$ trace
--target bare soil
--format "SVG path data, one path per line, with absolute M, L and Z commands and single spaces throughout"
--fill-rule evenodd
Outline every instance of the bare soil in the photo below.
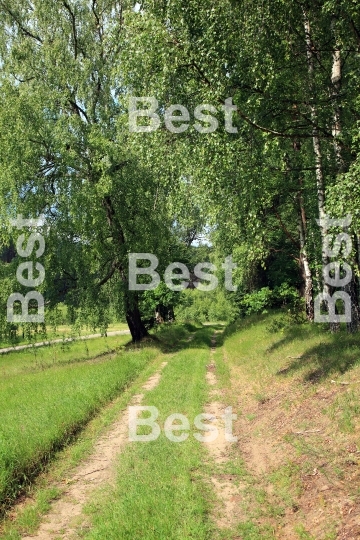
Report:
M 227 442 L 225 438 L 225 427 L 223 417 L 226 406 L 220 400 L 222 392 L 214 388 L 217 384 L 217 380 L 215 372 L 216 366 L 213 362 L 213 356 L 216 346 L 216 332 L 212 338 L 211 359 L 207 368 L 206 379 L 210 387 L 214 387 L 209 391 L 210 401 L 205 408 L 205 413 L 212 415 L 212 425 L 218 429 L 218 436 L 214 441 L 204 443 L 212 458 L 216 465 L 224 464 L 230 460 L 230 448 L 232 443 Z M 213 474 L 211 477 L 211 482 L 217 498 L 218 502 L 215 507 L 212 517 L 217 527 L 221 529 L 229 528 L 239 520 L 241 516 L 240 506 L 242 486 L 234 482 L 235 478 L 231 475 L 221 474 Z M 211 435 L 211 432 L 206 432 L 205 436 Z

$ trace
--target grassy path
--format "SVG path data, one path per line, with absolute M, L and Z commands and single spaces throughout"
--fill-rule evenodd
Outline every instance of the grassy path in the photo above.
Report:
M 209 348 L 211 336 L 213 332 L 213 328 L 204 328 L 196 332 L 192 340 L 179 352 L 170 358 L 158 386 L 146 394 L 143 404 L 158 408 L 159 414 L 157 421 L 161 429 L 160 437 L 150 442 L 130 442 L 124 450 L 118 463 L 116 486 L 107 490 L 105 498 L 102 491 L 94 497 L 88 509 L 91 526 L 90 532 L 84 535 L 85 540 L 117 540 L 121 539 L 142 540 L 204 540 L 209 538 L 212 525 L 209 519 L 209 501 L 211 490 L 202 477 L 203 465 L 208 459 L 204 445 L 193 436 L 199 431 L 194 425 L 194 418 L 203 412 L 208 392 L 205 376 L 210 353 Z M 179 412 L 189 420 L 190 428 L 186 433 L 188 437 L 182 442 L 175 442 L 168 439 L 164 432 L 164 424 L 167 416 Z M 176 430 L 176 436 L 180 436 L 185 430 Z

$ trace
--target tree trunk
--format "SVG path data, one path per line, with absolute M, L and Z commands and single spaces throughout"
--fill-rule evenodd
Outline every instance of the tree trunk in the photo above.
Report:
M 354 333 L 358 331 L 359 325 L 359 318 L 358 297 L 357 284 L 355 280 L 354 275 L 350 282 L 344 287 L 344 291 L 349 295 L 351 303 L 351 321 L 346 324 L 348 333 Z
M 133 342 L 138 342 L 148 335 L 148 333 L 143 322 L 141 318 L 141 314 L 138 305 L 138 298 L 134 295 L 130 296 L 129 291 L 127 291 L 125 300 L 126 312 L 126 320 L 130 330 Z
M 303 281 L 304 283 L 303 294 L 305 301 L 305 310 L 307 319 L 312 322 L 314 319 L 313 287 L 313 281 L 306 248 L 306 217 L 301 192 L 299 192 L 299 226 L 300 252 L 300 256 L 299 260 Z
M 335 47 L 333 53 L 333 59 L 331 79 L 331 95 L 333 111 L 333 124 L 332 129 L 334 152 L 337 165 L 338 173 L 345 172 L 345 162 L 342 153 L 342 148 L 339 141 L 339 137 L 341 134 L 341 120 L 339 100 L 342 80 L 341 59 L 341 54 L 339 42 L 336 30 L 336 20 L 334 16 L 332 24 L 332 28 L 335 38 Z M 350 334 L 358 331 L 359 321 L 358 282 L 355 274 L 353 271 L 351 281 L 344 287 L 344 291 L 350 296 L 351 302 L 351 320 L 347 325 L 347 329 Z M 357 261 L 353 260 L 352 263 L 353 269 Z
M 313 134 L 312 138 L 313 144 L 315 163 L 315 170 L 317 190 L 318 211 L 321 237 L 321 247 L 322 257 L 323 277 L 322 281 L 323 287 L 323 292 L 331 296 L 331 287 L 326 283 L 325 278 L 324 270 L 329 261 L 326 250 L 325 243 L 325 239 L 328 233 L 326 222 L 327 224 L 325 209 L 325 186 L 322 162 L 322 158 L 320 140 L 317 124 L 318 118 L 317 109 L 313 102 L 316 92 L 314 84 L 314 47 L 311 38 L 311 33 L 310 22 L 306 11 L 303 12 L 308 65 L 310 98 L 310 113 L 313 126 Z M 330 328 L 332 332 L 337 332 L 340 328 L 339 323 L 330 322 Z
M 356 254 L 354 258 L 353 256 L 351 261 L 352 273 L 352 277 L 350 282 L 344 287 L 344 291 L 349 295 L 351 303 L 351 321 L 346 324 L 348 333 L 356 333 L 359 329 L 360 318 L 359 301 L 359 281 L 354 270 L 357 266 L 357 260 L 359 260 L 359 247 L 358 238 L 356 234 L 354 234 L 352 239 Z
M 332 90 L 331 95 L 333 106 L 333 123 L 332 130 L 334 150 L 338 171 L 341 172 L 344 170 L 345 166 L 344 160 L 342 154 L 341 146 L 339 142 L 339 137 L 341 133 L 340 113 L 340 109 L 338 101 L 341 87 L 341 55 L 340 50 L 336 48 L 333 53 L 333 61 L 331 81 L 332 85 Z
M 123 267 L 122 264 L 115 260 L 109 273 L 104 279 L 100 281 L 99 285 L 102 285 L 108 281 L 112 276 L 116 269 L 118 270 L 125 287 L 124 296 L 124 303 L 126 320 L 130 330 L 133 342 L 138 342 L 149 334 L 148 333 L 142 320 L 140 311 L 138 305 L 138 299 L 137 295 L 132 293 L 128 290 L 129 282 Z M 107 194 L 103 199 L 103 205 L 105 209 L 108 222 L 114 241 L 115 239 L 118 247 L 125 245 L 125 236 L 120 222 L 117 216 L 111 197 Z

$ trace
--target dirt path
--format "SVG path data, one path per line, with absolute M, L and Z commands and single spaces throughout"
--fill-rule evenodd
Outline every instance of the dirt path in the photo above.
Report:
M 227 463 L 230 459 L 231 443 L 226 441 L 225 434 L 225 424 L 223 417 L 226 406 L 218 399 L 221 399 L 221 392 L 214 387 L 217 385 L 216 368 L 213 358 L 216 348 L 216 331 L 212 339 L 210 363 L 207 367 L 206 379 L 209 385 L 214 388 L 210 392 L 210 401 L 205 408 L 205 412 L 213 417 L 212 423 L 218 430 L 218 437 L 212 442 L 205 443 L 208 450 L 212 458 L 216 465 L 222 465 Z M 241 486 L 237 486 L 233 481 L 236 478 L 231 475 L 215 471 L 211 478 L 212 484 L 220 504 L 214 513 L 213 518 L 218 528 L 222 529 L 230 527 L 239 520 L 239 501 L 241 498 Z M 211 431 L 205 434 L 210 435 Z
M 101 485 L 113 483 L 116 477 L 116 465 L 118 455 L 127 443 L 128 435 L 128 406 L 121 417 L 115 422 L 110 430 L 96 442 L 92 456 L 76 468 L 72 477 L 69 481 L 69 487 L 58 500 L 54 502 L 49 512 L 35 534 L 23 537 L 23 540 L 56 540 L 60 539 L 69 540 L 75 534 L 76 530 L 88 528 L 86 518 L 82 513 L 83 508 L 90 498 L 93 491 Z M 166 366 L 167 362 L 163 362 L 158 372 L 151 376 L 142 388 L 145 392 L 154 389 L 160 381 L 162 369 Z M 139 405 L 143 399 L 144 393 L 133 396 L 128 405 Z
M 53 344 L 65 342 L 70 342 L 80 340 L 94 339 L 95 338 L 102 337 L 102 334 L 96 333 L 98 334 L 93 334 L 89 335 L 76 337 L 72 338 L 65 338 L 64 340 L 61 338 L 48 341 L 38 342 L 33 344 L 23 345 L 14 346 L 0 349 L 0 354 L 2 354 L 14 351 L 18 351 L 34 347 L 40 347 L 47 346 Z M 112 336 L 121 335 L 125 335 L 130 334 L 130 330 L 120 330 L 118 331 L 111 331 L 106 333 L 107 337 Z

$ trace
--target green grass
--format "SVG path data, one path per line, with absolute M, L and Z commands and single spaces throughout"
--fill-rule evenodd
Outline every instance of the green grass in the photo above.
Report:
M 11 377 L 28 372 L 40 371 L 54 366 L 58 364 L 67 364 L 79 362 L 100 356 L 115 351 L 130 341 L 130 335 L 118 335 L 91 339 L 53 344 L 42 347 L 33 347 L 19 351 L 13 351 L 0 355 L 0 379 L 2 380 L 7 377 Z
M 282 376 L 288 376 L 292 377 L 300 375 L 304 382 L 319 382 L 327 380 L 331 377 L 340 377 L 360 362 L 359 348 L 360 344 L 360 334 L 348 334 L 343 325 L 339 333 L 332 334 L 324 324 L 298 324 L 288 325 L 275 332 L 270 330 L 276 321 L 282 320 L 283 316 L 276 312 L 260 316 L 255 315 L 239 320 L 227 328 L 224 334 L 226 342 L 226 351 L 231 359 L 231 364 L 235 366 L 244 366 L 248 375 L 254 380 L 260 380 L 273 375 L 278 375 L 278 371 L 286 366 Z
M 100 408 L 126 388 L 126 387 L 146 365 L 152 359 L 158 354 L 158 350 L 151 347 L 130 351 L 95 362 L 89 361 L 54 366 L 28 373 L 21 371 L 14 375 L 2 378 L 0 382 L 0 502 L 3 506 L 12 501 L 23 485 L 31 479 L 52 456 L 57 449 L 67 443 L 73 436 Z
M 162 426 L 167 416 L 175 412 L 183 414 L 189 419 L 191 428 L 189 437 L 185 442 L 177 443 L 169 441 L 162 430 L 158 439 L 152 442 L 131 442 L 120 457 L 116 488 L 108 493 L 105 502 L 103 494 L 98 495 L 89 508 L 93 521 L 93 530 L 84 537 L 88 540 L 116 540 L 120 539 L 143 540 L 186 540 L 190 539 L 203 540 L 209 538 L 210 530 L 208 515 L 209 506 L 205 488 L 200 478 L 200 471 L 206 456 L 205 448 L 193 436 L 195 429 L 193 423 L 194 418 L 203 411 L 208 389 L 205 380 L 206 365 L 209 359 L 210 336 L 214 331 L 210 328 L 205 328 L 195 333 L 194 337 L 187 347 L 173 356 L 164 370 L 159 386 L 152 391 L 146 394 L 143 404 L 156 406 L 160 412 L 158 422 Z
M 345 433 L 353 433 L 355 430 L 355 423 L 358 419 L 360 415 L 360 399 L 359 392 L 354 390 L 353 388 L 349 388 L 348 392 L 342 395 L 338 396 L 328 409 L 329 416 L 332 420 L 336 419 L 340 430 Z
M 84 341 L 58 349 L 60 357 L 54 362 L 49 355 L 42 358 L 13 353 L 0 360 L 0 373 L 4 374 L 0 388 L 0 462 L 0 467 L 10 473 L 4 481 L 6 496 L 11 497 L 23 480 L 41 465 L 81 427 L 139 374 L 143 375 L 156 362 L 167 360 L 159 386 L 145 395 L 143 405 L 156 405 L 160 414 L 157 421 L 162 427 L 167 416 L 175 412 L 184 414 L 190 421 L 190 436 L 184 443 L 173 443 L 162 432 L 156 441 L 144 443 L 134 442 L 128 444 L 119 458 L 116 486 L 104 488 L 96 494 L 87 508 L 92 524 L 91 531 L 81 533 L 86 540 L 156 540 L 235 540 L 260 540 L 276 538 L 276 531 L 300 503 L 302 488 L 301 475 L 311 474 L 315 466 L 323 474 L 324 450 L 322 446 L 323 432 L 306 437 L 290 434 L 283 440 L 295 450 L 261 476 L 252 473 L 239 449 L 233 447 L 229 462 L 215 467 L 204 446 L 194 439 L 193 418 L 204 410 L 209 391 L 205 379 L 206 366 L 209 362 L 209 347 L 215 328 L 173 324 L 162 326 L 156 333 L 156 338 L 146 346 L 123 352 L 115 358 L 107 357 L 92 361 L 93 349 L 86 352 Z M 321 413 L 335 420 L 330 428 L 346 434 L 358 433 L 360 406 L 357 390 L 360 335 L 332 334 L 321 325 L 278 325 L 279 312 L 265 315 L 248 317 L 228 327 L 224 334 L 217 334 L 217 349 L 210 359 L 215 363 L 219 390 L 223 391 L 221 401 L 232 406 L 241 421 L 254 423 L 254 438 L 264 411 L 277 391 L 284 391 L 284 400 L 278 402 L 279 414 L 290 414 L 293 405 L 292 384 L 296 389 L 296 405 L 311 402 L 318 390 L 341 390 L 332 401 L 321 404 Z M 242 517 L 231 529 L 217 530 L 210 516 L 215 500 L 209 479 L 214 473 L 231 474 L 244 486 L 241 503 Z M 24 530 L 33 531 L 56 492 L 45 486 L 18 524 L 17 532 L 7 534 L 6 540 L 19 539 Z M 91 446 L 88 438 L 85 443 L 67 446 L 74 463 L 79 462 Z M 312 418 L 292 418 L 291 431 L 313 428 Z M 314 538 L 299 521 L 293 524 L 293 533 L 299 538 Z M 3 455 L 2 438 L 3 425 L 7 426 L 7 444 Z M 333 532 L 323 530 L 322 540 L 334 539 Z M 127 404 L 129 388 L 122 395 L 122 408 Z M 331 380 L 351 382 L 349 386 L 331 384 Z M 244 389 L 249 389 L 245 402 L 238 399 Z M 116 346 L 107 337 L 108 349 Z M 344 474 L 343 462 L 335 463 Z M 119 336 L 118 340 L 129 340 L 129 336 Z
M 277 444 L 277 434 L 272 432 L 271 418 L 278 407 L 279 419 L 283 414 L 289 426 L 289 433 L 283 435 L 284 453 L 280 464 L 270 465 L 266 475 L 260 475 L 257 479 L 257 484 L 245 477 L 248 487 L 244 491 L 244 521 L 228 531 L 229 538 L 255 539 L 272 538 L 271 526 L 275 521 L 280 528 L 292 514 L 294 508 L 300 508 L 298 520 L 304 511 L 301 500 L 304 479 L 316 469 L 323 482 L 331 486 L 338 478 L 349 481 L 345 497 L 354 492 L 356 481 L 352 480 L 343 450 L 350 442 L 354 445 L 359 439 L 360 398 L 358 391 L 360 364 L 360 334 L 348 334 L 343 326 L 338 333 L 332 334 L 325 325 L 313 324 L 288 324 L 284 315 L 275 311 L 267 314 L 247 317 L 227 327 L 223 336 L 223 360 L 217 350 L 217 370 L 222 388 L 229 403 L 237 403 L 246 410 L 242 417 L 246 422 L 254 422 L 253 441 L 261 446 L 261 440 L 257 438 L 257 428 L 264 434 L 269 428 L 269 439 Z M 334 538 L 332 524 L 342 518 L 332 513 L 329 506 L 320 539 Z M 299 539 L 313 539 L 312 533 L 294 518 L 293 531 Z M 311 433 L 309 437 L 290 433 L 319 427 L 319 433 Z M 258 527 L 259 518 L 263 524 L 269 523 L 269 529 Z M 309 411 L 318 410 L 319 416 Z M 292 410 L 300 411 L 294 417 Z M 329 425 L 328 417 L 334 422 Z
M 18 345 L 24 345 L 66 337 L 73 337 L 84 336 L 99 333 L 100 335 L 100 329 L 95 329 L 88 327 L 81 328 L 80 332 L 75 330 L 70 325 L 62 324 L 55 327 L 48 326 L 45 334 L 39 332 L 31 334 L 31 340 L 25 337 L 23 338 L 21 333 L 12 339 L 8 338 L 4 338 L 0 339 L 0 348 L 6 348 Z M 114 323 L 109 325 L 106 332 L 129 330 L 127 323 L 118 323 Z

